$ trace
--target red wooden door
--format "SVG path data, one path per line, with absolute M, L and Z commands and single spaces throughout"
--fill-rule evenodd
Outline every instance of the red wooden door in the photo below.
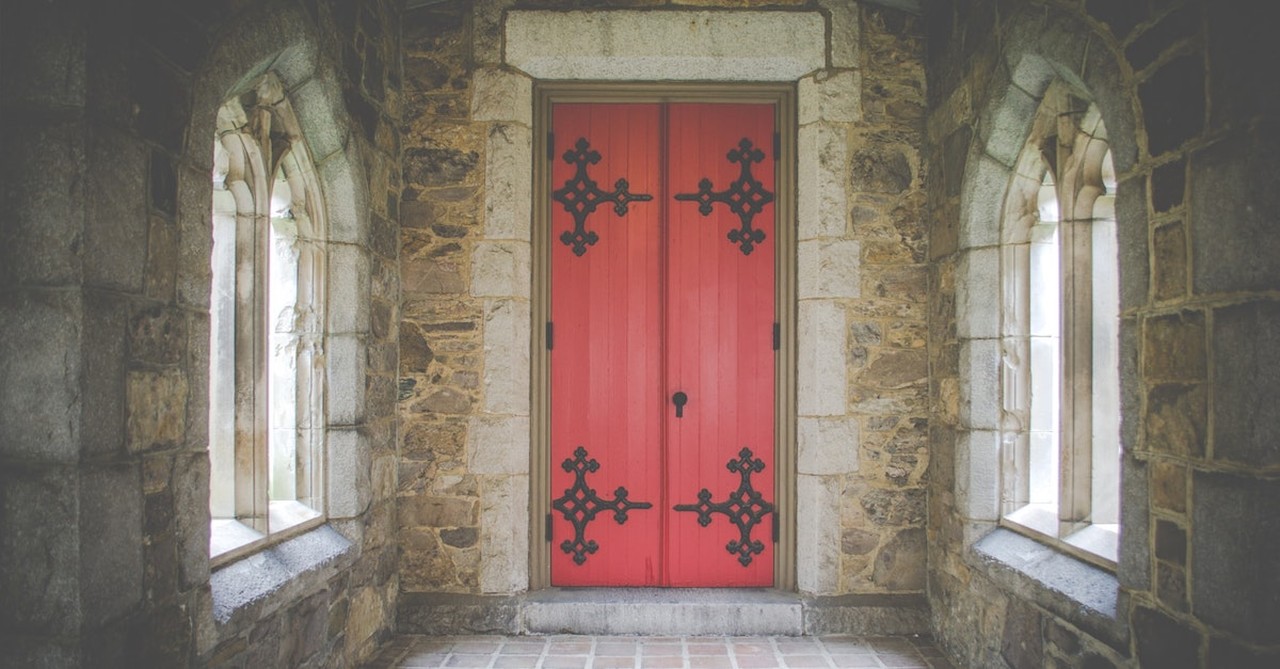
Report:
M 554 585 L 767 586 L 773 584 L 775 214 L 774 110 L 771 105 L 707 104 L 556 104 L 553 108 L 551 235 L 551 413 L 552 581 Z

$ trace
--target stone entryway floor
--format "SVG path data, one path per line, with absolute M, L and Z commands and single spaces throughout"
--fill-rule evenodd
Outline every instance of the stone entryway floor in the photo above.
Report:
M 365 669 L 423 669 L 447 667 L 486 669 L 795 669 L 888 668 L 955 669 L 928 637 L 867 637 L 845 636 L 800 637 L 650 637 L 628 636 L 465 636 L 439 637 L 404 635 L 391 640 Z

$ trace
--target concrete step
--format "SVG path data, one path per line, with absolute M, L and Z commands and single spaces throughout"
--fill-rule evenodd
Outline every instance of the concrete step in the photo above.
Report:
M 798 597 L 773 590 L 751 589 L 675 589 L 619 588 L 563 589 L 554 588 L 529 594 L 522 612 L 524 629 L 531 634 L 648 635 L 671 636 L 706 635 L 803 635 L 803 605 Z
M 870 635 L 926 634 L 929 630 L 928 608 L 923 594 L 817 596 L 767 589 L 558 588 L 504 596 L 433 593 L 402 593 L 398 605 L 398 632 L 431 635 L 476 634 L 694 636 L 792 636 L 837 634 Z

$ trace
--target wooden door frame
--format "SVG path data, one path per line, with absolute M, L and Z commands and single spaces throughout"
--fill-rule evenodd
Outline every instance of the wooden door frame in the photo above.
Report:
M 775 367 L 775 500 L 779 517 L 779 536 L 774 552 L 774 589 L 786 591 L 796 590 L 796 302 L 797 158 L 796 83 L 771 83 L 643 82 L 625 83 L 576 82 L 534 82 L 534 103 L 532 229 L 531 418 L 529 559 L 530 591 L 550 588 L 550 551 L 554 544 L 545 540 L 547 517 L 551 513 L 550 468 L 550 373 L 546 324 L 550 318 L 550 261 L 548 243 L 550 216 L 551 169 L 548 148 L 552 104 L 569 102 L 590 103 L 758 103 L 775 105 L 775 123 L 780 139 L 775 206 L 775 312 L 781 331 Z

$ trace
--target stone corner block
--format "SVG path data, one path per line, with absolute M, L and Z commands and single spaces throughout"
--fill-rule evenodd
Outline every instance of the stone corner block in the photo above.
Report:
M 480 551 L 482 555 L 479 578 L 480 590 L 486 594 L 515 594 L 528 589 L 529 481 L 528 476 L 494 477 L 485 481 L 480 520 L 481 524 Z
M 524 75 L 493 68 L 482 68 L 474 72 L 472 83 L 471 117 L 473 121 L 496 121 L 518 123 L 532 127 L 532 79 Z
M 798 470 L 801 474 L 824 475 L 837 475 L 856 472 L 858 468 L 858 456 L 860 441 L 860 427 L 857 418 L 823 418 L 801 417 L 798 421 Z
M 529 301 L 521 299 L 499 299 L 485 301 L 483 346 L 485 357 L 483 380 L 485 410 L 492 413 L 527 415 L 530 409 L 530 385 L 531 371 L 530 358 L 531 326 Z
M 1000 302 L 1001 298 L 1000 251 L 997 247 L 969 248 L 960 253 L 956 283 L 956 326 L 957 336 L 963 339 L 996 337 L 999 333 L 1001 325 Z
M 516 241 L 486 241 L 475 243 L 472 259 L 472 295 L 476 297 L 507 297 L 528 298 L 531 290 L 531 250 L 529 244 Z
M 810 240 L 800 242 L 798 246 L 798 295 L 800 299 L 813 298 L 836 298 L 859 297 L 861 293 L 861 243 L 853 240 Z
M 838 590 L 840 577 L 841 527 L 839 516 L 841 492 L 836 477 L 797 475 L 797 517 L 802 519 L 797 528 L 797 549 L 796 560 L 798 589 L 803 593 L 820 595 L 833 594 Z
M 531 238 L 531 184 L 529 176 L 532 168 L 532 130 L 519 125 L 496 124 L 490 128 L 486 142 L 485 173 L 485 207 L 484 234 L 487 239 L 516 239 L 528 242 Z
M 960 344 L 960 422 L 963 427 L 984 430 L 998 430 L 1001 395 L 999 384 L 1001 357 L 999 341 L 995 339 L 964 340 Z
M 819 121 L 839 123 L 853 123 L 862 120 L 860 95 L 861 87 L 861 74 L 856 71 L 841 71 L 833 73 L 817 73 L 799 80 L 797 88 L 798 104 L 798 125 L 805 125 Z
M 798 238 L 802 240 L 824 237 L 844 237 L 849 227 L 849 197 L 846 188 L 849 171 L 848 144 L 844 132 L 836 127 L 823 123 L 814 123 L 799 128 L 797 148 L 797 194 Z
M 846 349 L 847 330 L 845 309 L 839 303 L 829 300 L 804 300 L 799 303 L 798 352 L 798 413 L 803 416 L 845 415 L 847 406 Z
M 326 436 L 328 489 L 326 493 L 328 514 L 332 518 L 353 518 L 365 512 L 371 502 L 371 448 L 367 436 L 359 429 L 329 429 Z
M 524 475 L 529 473 L 530 427 L 529 418 L 524 416 L 474 416 L 469 421 L 466 446 L 469 472 L 476 474 L 489 474 Z
M 967 520 L 998 521 L 1000 496 L 999 485 L 1000 478 L 999 471 L 1001 446 L 1000 433 L 991 431 L 969 431 L 958 434 L 955 454 L 956 488 L 955 492 L 957 509 Z

